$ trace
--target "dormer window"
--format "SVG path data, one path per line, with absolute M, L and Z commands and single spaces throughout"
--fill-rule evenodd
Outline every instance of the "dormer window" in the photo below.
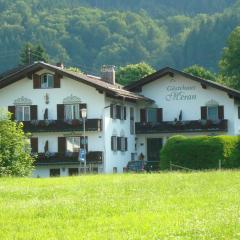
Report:
M 53 88 L 54 86 L 54 76 L 51 74 L 45 74 L 41 75 L 41 87 L 42 89 Z

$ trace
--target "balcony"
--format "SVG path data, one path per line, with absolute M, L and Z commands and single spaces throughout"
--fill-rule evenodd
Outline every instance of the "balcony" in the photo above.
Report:
M 25 132 L 58 132 L 77 131 L 83 131 L 83 121 L 81 120 L 72 120 L 68 121 L 60 120 L 34 120 L 30 121 L 27 121 L 23 122 L 24 128 L 23 128 Z M 86 131 L 101 131 L 102 129 L 102 120 L 100 119 L 87 119 L 86 122 L 86 126 L 85 124 Z
M 136 133 L 139 134 L 144 134 L 163 133 L 174 133 L 195 132 L 227 132 L 228 130 L 228 120 L 220 120 L 216 121 L 206 120 L 194 120 L 190 121 L 167 121 L 155 123 L 137 123 L 135 124 L 136 128 Z
M 47 154 L 43 153 L 38 153 L 37 160 L 36 158 L 35 164 L 36 166 L 53 165 L 79 165 L 78 154 L 79 153 L 64 153 L 66 154 L 58 153 L 49 153 Z M 86 157 L 87 163 L 88 164 L 101 164 L 103 161 L 103 152 L 99 151 L 91 151 L 89 152 L 88 152 Z

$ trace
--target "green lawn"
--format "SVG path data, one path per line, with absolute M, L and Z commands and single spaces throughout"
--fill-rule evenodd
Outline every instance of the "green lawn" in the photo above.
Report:
M 62 240 L 69 239 L 146 239 L 150 240 L 155 239 L 224 239 L 228 240 L 240 239 L 240 172 L 215 172 L 186 174 L 182 173 L 147 174 L 139 175 L 110 175 L 47 179 L 0 179 L 0 239 L 21 239 L 25 240 L 32 239 L 57 239 Z

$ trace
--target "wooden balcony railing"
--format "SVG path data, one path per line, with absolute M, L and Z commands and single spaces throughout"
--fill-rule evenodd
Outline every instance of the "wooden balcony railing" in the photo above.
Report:
M 171 133 L 192 132 L 215 132 L 213 131 L 219 132 L 217 131 L 227 132 L 228 130 L 228 120 L 220 120 L 216 121 L 206 120 L 193 120 L 191 121 L 167 121 L 155 123 L 136 123 L 135 125 L 137 134 L 156 133 Z
M 24 121 L 23 123 L 25 132 L 45 132 L 74 131 L 83 131 L 83 121 L 81 120 L 68 120 L 70 121 L 64 120 L 34 120 L 30 121 Z M 87 118 L 85 128 L 86 126 L 86 131 L 102 131 L 102 120 L 100 119 L 88 119 Z
M 36 158 L 35 165 L 39 166 L 44 165 L 79 165 L 80 163 L 78 159 L 78 157 L 79 153 L 75 152 L 77 153 L 67 153 L 63 154 L 59 153 L 38 153 Z M 87 164 L 92 163 L 101 164 L 103 161 L 103 152 L 99 151 L 89 151 L 86 156 Z

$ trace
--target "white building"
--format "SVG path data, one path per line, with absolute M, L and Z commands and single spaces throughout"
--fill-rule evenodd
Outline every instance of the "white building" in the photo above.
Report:
M 128 161 L 143 158 L 153 164 L 159 161 L 159 152 L 162 146 L 169 136 L 178 134 L 193 135 L 214 135 L 219 134 L 238 135 L 240 130 L 239 113 L 239 104 L 240 92 L 212 82 L 169 68 L 165 68 L 132 84 L 123 89 L 115 83 L 114 69 L 104 67 L 102 78 L 98 78 L 68 71 L 62 68 L 41 62 L 29 66 L 14 70 L 0 76 L 0 106 L 9 110 L 12 114 L 13 119 L 23 122 L 25 131 L 31 133 L 31 144 L 33 153 L 38 153 L 38 158 L 36 162 L 36 169 L 33 174 L 40 177 L 74 175 L 80 171 L 78 158 L 80 149 L 84 148 L 83 123 L 81 109 L 87 109 L 85 146 L 87 151 L 87 166 L 90 171 L 108 173 L 125 171 Z

